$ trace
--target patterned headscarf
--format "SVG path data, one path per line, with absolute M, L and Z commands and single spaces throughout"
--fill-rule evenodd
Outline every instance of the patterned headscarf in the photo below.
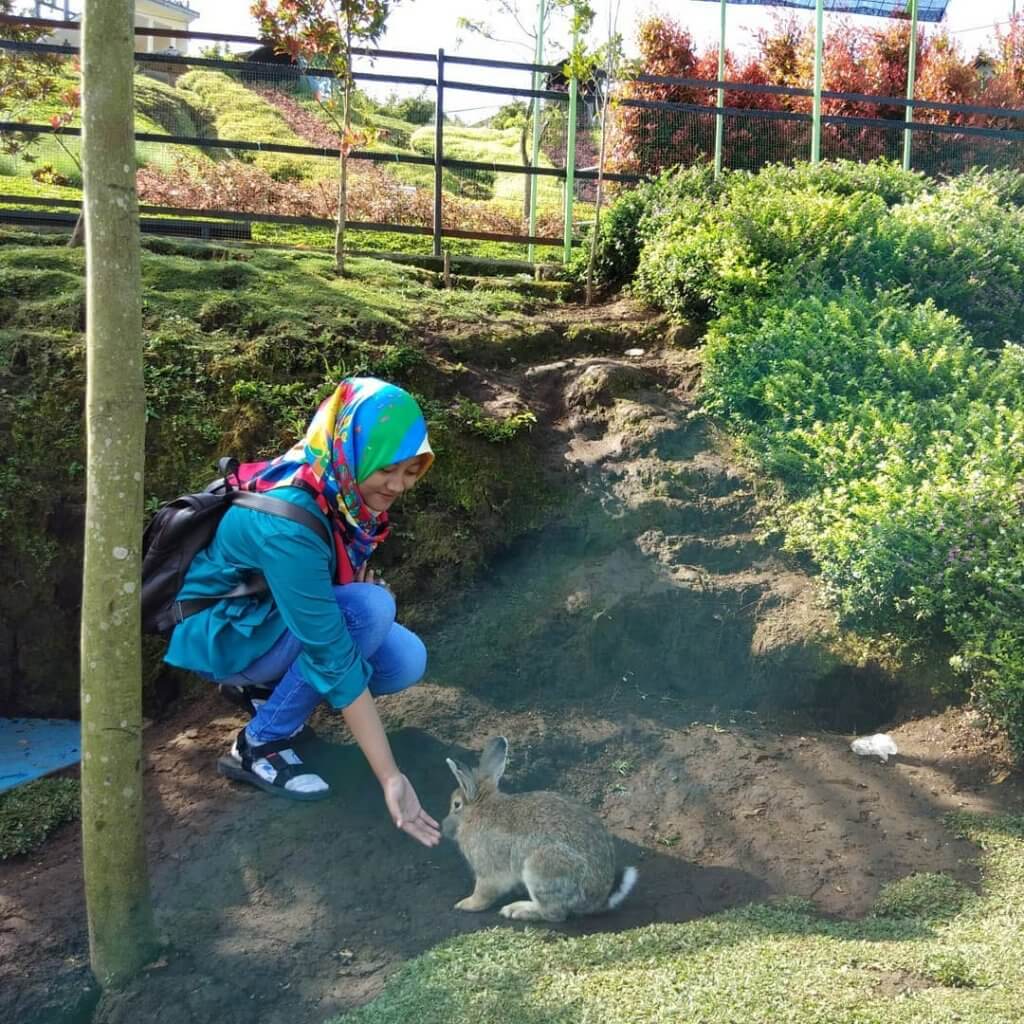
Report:
M 339 581 L 346 582 L 345 563 L 356 572 L 389 533 L 387 513 L 375 513 L 364 501 L 357 485 L 376 471 L 415 456 L 423 456 L 420 477 L 429 469 L 434 457 L 428 441 L 425 419 L 416 401 L 405 390 L 376 378 L 345 378 L 332 395 L 321 404 L 302 439 L 286 453 L 270 462 L 246 483 L 247 488 L 261 492 L 284 486 L 300 486 L 312 492 L 333 526 L 337 551 Z

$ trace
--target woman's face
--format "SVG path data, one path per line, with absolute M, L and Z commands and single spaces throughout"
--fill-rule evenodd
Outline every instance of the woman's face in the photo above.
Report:
M 412 457 L 376 471 L 357 485 L 367 506 L 376 513 L 386 512 L 397 498 L 416 483 L 422 472 L 422 464 L 425 457 L 421 455 Z

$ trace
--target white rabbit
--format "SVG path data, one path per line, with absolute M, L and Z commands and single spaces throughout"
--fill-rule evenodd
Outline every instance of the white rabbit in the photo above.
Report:
M 454 905 L 457 910 L 484 911 L 510 890 L 524 885 L 531 899 L 506 903 L 499 912 L 509 919 L 562 922 L 570 915 L 583 915 L 616 908 L 631 891 L 637 879 L 637 868 L 627 867 L 616 877 L 613 842 L 603 823 L 589 810 L 557 793 L 543 790 L 522 794 L 504 794 L 497 788 L 507 760 L 508 742 L 503 736 L 488 740 L 476 769 L 470 769 L 448 758 L 447 762 L 459 784 L 452 796 L 449 813 L 442 823 L 443 834 L 456 842 L 475 876 L 474 892 Z

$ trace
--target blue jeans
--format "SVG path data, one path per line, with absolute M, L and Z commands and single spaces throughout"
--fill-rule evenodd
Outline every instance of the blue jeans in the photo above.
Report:
M 422 679 L 426 666 L 426 649 L 419 637 L 395 621 L 395 602 L 389 591 L 375 584 L 354 583 L 334 588 L 335 597 L 352 639 L 360 653 L 374 669 L 368 687 L 374 697 L 403 690 Z M 249 742 L 259 744 L 289 737 L 300 730 L 324 696 L 303 679 L 296 660 L 301 652 L 301 644 L 287 629 L 270 650 L 239 673 L 215 682 L 233 685 L 261 684 L 274 686 L 269 699 L 260 706 L 247 731 Z

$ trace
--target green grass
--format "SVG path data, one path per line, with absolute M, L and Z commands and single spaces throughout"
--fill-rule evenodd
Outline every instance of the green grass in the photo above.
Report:
M 492 1024 L 826 1024 L 1010 1024 L 1021 1019 L 1019 992 L 1024 988 L 1024 962 L 1019 953 L 1024 915 L 1024 818 L 957 818 L 950 824 L 983 848 L 984 881 L 980 894 L 964 889 L 951 880 L 924 875 L 883 889 L 875 914 L 854 923 L 825 919 L 797 900 L 740 909 L 683 924 L 659 924 L 631 931 L 569 938 L 541 928 L 496 928 L 451 940 L 404 966 L 373 1003 L 344 1017 L 344 1024 Z
M 516 357 L 538 331 L 526 316 L 551 297 L 521 292 L 522 282 L 497 280 L 488 287 L 439 289 L 436 273 L 372 258 L 350 258 L 346 278 L 336 277 L 331 253 L 209 244 L 144 235 L 142 261 L 145 370 L 147 397 L 147 499 L 166 499 L 204 484 L 221 454 L 260 459 L 292 445 L 321 399 L 347 374 L 381 374 L 423 397 L 438 458 L 427 480 L 404 502 L 403 535 L 382 554 L 408 620 L 421 628 L 442 608 L 441 593 L 469 578 L 493 551 L 539 520 L 542 510 L 528 496 L 540 490 L 532 435 L 525 420 L 491 423 L 481 410 L 458 409 L 464 368 L 420 340 L 439 338 L 463 348 L 462 362 L 485 367 Z M 44 606 L 62 565 L 81 557 L 76 539 L 59 542 L 46 530 L 57 508 L 79 507 L 82 499 L 84 359 L 84 252 L 66 248 L 66 233 L 37 234 L 0 229 L 0 376 L 10 383 L 0 399 L 7 446 L 0 486 L 0 556 L 11 579 L 25 580 L 19 607 Z M 28 674 L 18 693 L 39 714 L 74 705 L 74 683 L 51 668 L 74 656 L 73 611 L 58 625 L 47 623 L 45 646 L 50 659 Z M 146 661 L 147 680 L 155 676 L 156 651 Z M 26 634 L 37 627 L 22 619 L 17 628 Z M 451 545 L 452 529 L 459 531 L 460 545 Z M 502 337 L 489 341 L 497 323 Z
M 291 130 L 281 113 L 265 100 L 226 73 L 208 70 L 194 70 L 179 78 L 178 87 L 195 95 L 197 105 L 211 111 L 216 137 L 227 140 L 269 143 L 308 147 L 309 142 Z M 242 157 L 279 179 L 332 179 L 337 174 L 334 159 L 282 154 L 259 154 L 249 151 Z
M 39 847 L 50 834 L 61 825 L 79 817 L 79 783 L 76 779 L 60 778 L 44 778 L 29 783 L 0 795 L 0 860 L 27 853 Z
M 412 235 L 394 232 L 381 232 L 350 229 L 346 236 L 346 245 L 356 251 L 418 255 L 430 255 L 432 251 L 432 238 L 428 235 Z M 272 224 L 254 224 L 252 231 L 254 241 L 269 245 L 334 251 L 334 230 L 330 228 L 311 228 Z M 525 261 L 527 256 L 527 246 L 518 244 L 451 238 L 445 238 L 442 246 L 454 255 L 474 256 L 481 259 Z M 562 263 L 561 247 L 539 246 L 534 248 L 536 262 Z
M 67 199 L 73 201 L 82 201 L 82 191 L 80 187 L 55 185 L 35 181 L 28 177 L 0 174 L 0 193 L 18 196 L 23 196 L 27 199 L 35 198 L 58 199 Z M 31 208 L 31 203 L 17 203 L 17 208 Z
M 515 128 L 502 129 L 465 127 L 454 125 L 444 125 L 444 149 L 446 157 L 485 163 L 522 165 L 519 142 L 519 130 Z M 492 198 L 520 205 L 523 201 L 525 175 L 507 172 L 491 172 L 475 169 L 462 172 L 462 191 L 470 197 Z M 560 209 L 563 201 L 561 184 L 558 178 L 543 176 L 538 179 L 538 208 Z M 412 148 L 417 152 L 426 155 L 434 155 L 434 127 L 429 125 L 420 127 L 411 137 Z M 550 162 L 541 154 L 540 167 L 551 167 Z
M 183 88 L 176 88 L 137 72 L 134 78 L 135 117 L 134 130 L 143 133 L 208 137 L 214 134 L 213 116 L 198 95 Z M 80 186 L 81 174 L 77 164 L 52 137 L 45 136 L 30 150 L 36 159 L 32 162 L 0 156 L 0 174 L 28 176 L 39 165 L 48 164 L 59 174 Z M 169 164 L 174 156 L 198 156 L 205 151 L 195 147 L 176 146 L 171 149 L 157 143 L 139 143 L 136 148 L 136 160 L 139 167 L 149 163 Z M 17 107 L 18 119 L 27 123 L 48 124 L 52 116 L 63 114 L 65 105 L 58 96 L 51 99 L 40 100 Z M 69 72 L 60 79 L 58 94 L 79 85 L 79 78 Z M 77 138 L 69 137 L 63 140 L 65 148 L 78 156 L 80 143 Z M 81 127 L 80 109 L 69 123 L 73 127 Z

